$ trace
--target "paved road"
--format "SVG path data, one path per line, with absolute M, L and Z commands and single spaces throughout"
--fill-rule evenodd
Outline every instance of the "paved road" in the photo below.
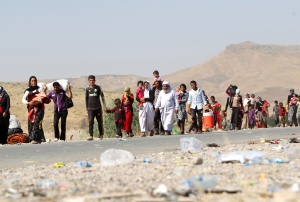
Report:
M 184 135 L 160 136 L 141 138 L 133 138 L 128 141 L 121 141 L 117 139 L 113 139 L 98 141 L 83 141 L 60 143 L 56 143 L 37 145 L 25 144 L 27 145 L 0 146 L 0 169 L 14 167 L 19 167 L 33 165 L 50 164 L 61 161 L 66 163 L 84 160 L 88 158 L 99 158 L 101 153 L 107 149 L 112 148 L 117 148 L 127 150 L 136 155 L 152 152 L 171 151 L 176 149 L 180 149 L 179 139 L 183 137 L 190 137 L 194 136 L 201 140 L 205 146 L 208 143 L 216 143 L 220 145 L 230 144 L 244 143 L 248 141 L 258 141 L 260 137 L 268 139 L 299 137 L 299 128 L 291 127 L 293 128 L 273 128 L 267 129 L 247 130 L 224 132 L 216 132 L 200 134 Z M 291 134 L 297 134 L 296 136 Z

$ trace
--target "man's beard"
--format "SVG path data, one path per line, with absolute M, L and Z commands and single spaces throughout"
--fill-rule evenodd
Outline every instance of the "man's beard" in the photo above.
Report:
M 170 89 L 169 91 L 169 87 L 168 89 L 164 89 L 165 94 L 169 93 Z

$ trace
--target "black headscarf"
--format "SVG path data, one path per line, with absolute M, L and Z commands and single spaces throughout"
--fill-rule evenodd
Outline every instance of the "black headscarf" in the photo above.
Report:
M 8 94 L 7 93 L 1 85 L 0 88 L 0 97 L 1 99 L 4 95 Z
M 38 85 L 34 86 L 31 86 L 31 79 L 34 78 L 35 78 L 37 82 L 37 78 L 35 76 L 31 76 L 29 79 L 29 83 L 28 84 L 29 88 L 25 89 L 28 91 L 34 91 L 40 88 L 39 87 Z

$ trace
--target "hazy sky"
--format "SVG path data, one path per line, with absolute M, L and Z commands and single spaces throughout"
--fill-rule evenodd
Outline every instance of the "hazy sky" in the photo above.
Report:
M 234 0 L 208 0 L 204 1 L 196 0 L 142 0 L 138 1 L 124 0 L 120 1 L 110 0 L 103 1 L 73 0 L 31 0 L 0 0 L 0 81 L 19 81 L 27 80 L 31 75 L 35 75 L 39 78 L 62 78 L 95 74 L 135 74 L 152 78 L 152 72 L 157 69 L 163 75 L 199 64 L 219 53 L 229 44 L 249 41 L 264 44 L 300 45 L 300 0 L 277 0 L 254 0 L 248 1 Z

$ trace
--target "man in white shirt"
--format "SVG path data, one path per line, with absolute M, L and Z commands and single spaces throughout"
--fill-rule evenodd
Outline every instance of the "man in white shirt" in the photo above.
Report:
M 189 91 L 188 104 L 188 111 L 192 118 L 192 123 L 190 127 L 188 132 L 190 133 L 193 128 L 196 128 L 198 132 L 198 133 L 202 133 L 202 123 L 203 109 L 203 105 L 207 105 L 208 104 L 202 90 L 201 89 L 197 87 L 197 85 L 196 81 L 192 80 L 190 83 L 191 88 L 193 88 Z M 199 127 L 197 124 L 197 116 L 198 117 Z
M 179 107 L 178 101 L 176 98 L 175 90 L 174 92 L 171 87 L 169 82 L 165 81 L 164 81 L 162 87 L 163 85 L 163 90 L 161 90 L 158 96 L 158 98 L 156 102 L 155 109 L 156 113 L 159 109 L 160 110 L 161 116 L 161 120 L 164 129 L 167 134 L 167 135 L 171 135 L 171 132 L 173 127 L 174 111 L 177 115 Z
M 251 102 L 249 93 L 245 93 L 245 98 L 243 102 L 244 109 L 244 113 L 245 112 L 243 117 L 242 124 L 242 129 L 248 129 L 248 114 L 245 113 L 248 111 L 248 108 L 250 102 Z

